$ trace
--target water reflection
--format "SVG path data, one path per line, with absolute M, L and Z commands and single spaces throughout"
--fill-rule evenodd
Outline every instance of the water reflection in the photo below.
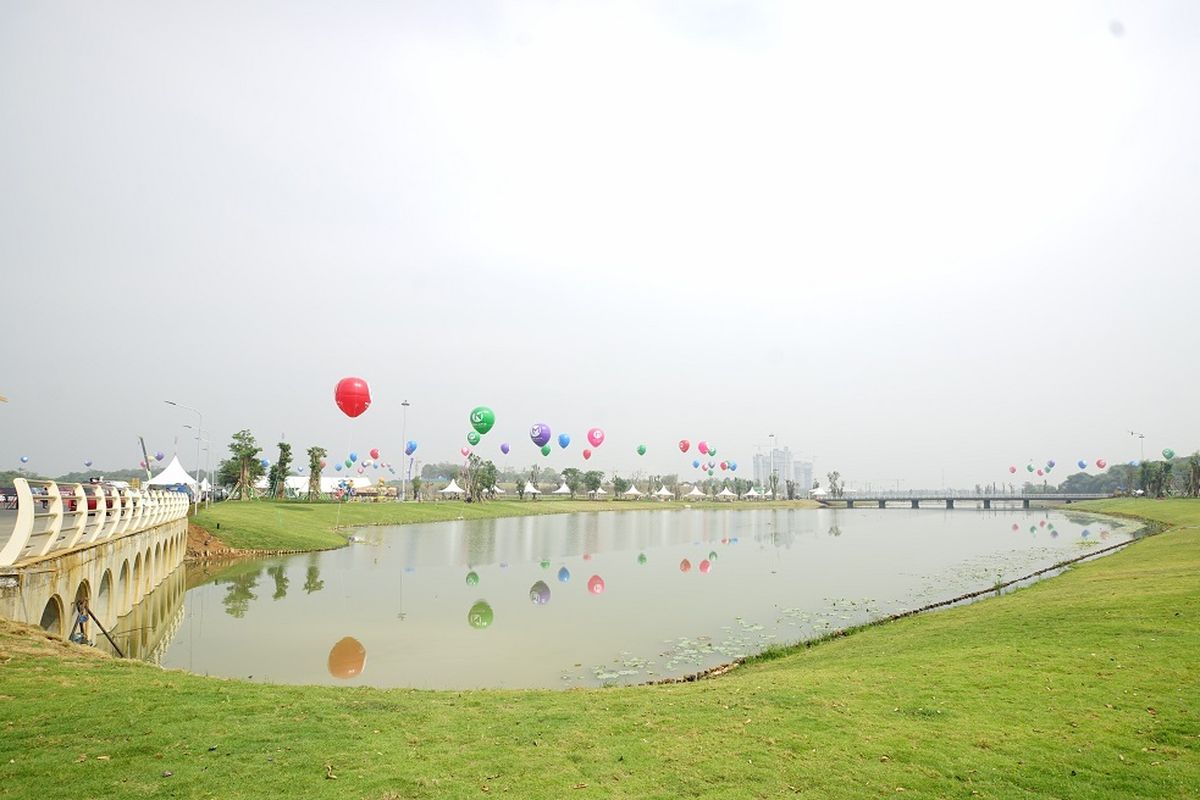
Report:
M 184 613 L 184 598 L 187 590 L 186 569 L 179 567 L 127 614 L 119 618 L 109 632 L 125 656 L 158 664 L 181 625 Z M 101 635 L 95 638 L 97 648 L 113 655 L 117 655 L 110 643 Z
M 330 651 L 327 662 L 328 671 L 331 676 L 343 680 L 348 680 L 361 674 L 365 666 L 366 650 L 358 640 L 352 637 L 344 637 L 336 643 Z
M 437 688 L 568 686 L 649 680 L 701 669 L 781 643 L 804 639 L 1025 575 L 1095 547 L 1084 523 L 1056 513 L 909 510 L 800 511 L 765 509 L 748 511 L 614 512 L 367 529 L 349 548 L 321 553 L 273 557 L 212 570 L 189 594 L 188 611 L 164 662 L 202 672 L 258 680 L 303 683 L 344 681 L 327 668 L 330 643 L 344 639 L 349 619 L 364 661 L 353 679 L 364 684 Z M 365 670 L 365 643 L 371 645 L 372 670 Z M 305 592 L 288 591 L 303 581 Z M 274 592 L 261 586 L 266 575 Z

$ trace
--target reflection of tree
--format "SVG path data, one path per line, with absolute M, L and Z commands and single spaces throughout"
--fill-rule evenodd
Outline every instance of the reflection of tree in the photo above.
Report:
M 286 596 L 289 580 L 286 575 L 286 571 L 282 565 L 276 565 L 267 569 L 268 574 L 275 580 L 275 590 L 273 596 L 273 600 L 277 600 L 282 599 Z
M 828 533 L 829 536 L 838 537 L 842 534 L 839 526 L 836 523 L 830 526 Z
M 262 570 L 258 570 L 233 577 L 228 580 L 229 588 L 223 602 L 227 614 L 236 618 L 241 618 L 245 616 L 249 603 L 257 597 L 252 590 L 256 587 Z
M 308 594 L 324 589 L 324 581 L 320 579 L 320 573 L 319 566 L 314 563 L 308 566 L 306 572 L 306 580 L 303 588 Z

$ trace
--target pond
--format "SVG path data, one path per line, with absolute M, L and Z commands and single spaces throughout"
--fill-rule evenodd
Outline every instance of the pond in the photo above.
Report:
M 1137 524 L 1054 510 L 761 509 L 682 510 L 603 512 L 360 529 L 346 549 L 241 562 L 223 569 L 189 567 L 186 593 L 177 578 L 165 588 L 183 605 L 152 614 L 171 627 L 143 647 L 157 663 L 200 673 L 269 682 L 433 688 L 506 687 L 570 687 L 636 683 L 686 675 L 780 644 L 791 643 L 1027 575 L 1040 568 L 1133 538 Z

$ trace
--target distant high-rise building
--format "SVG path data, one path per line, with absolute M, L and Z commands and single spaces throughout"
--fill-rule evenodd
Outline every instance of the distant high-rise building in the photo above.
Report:
M 795 461 L 793 469 L 794 479 L 797 491 L 807 491 L 812 488 L 813 474 L 813 463 L 808 461 Z
M 780 488 L 785 487 L 788 480 L 794 480 L 793 461 L 790 449 L 786 448 L 772 449 L 766 454 L 756 454 L 753 461 L 754 482 L 758 485 L 768 486 L 771 474 L 776 475 Z

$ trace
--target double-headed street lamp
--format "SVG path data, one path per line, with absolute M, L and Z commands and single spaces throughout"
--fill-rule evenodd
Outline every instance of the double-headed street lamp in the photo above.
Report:
M 202 418 L 202 414 L 198 409 L 169 400 L 163 400 L 167 404 L 192 411 L 198 415 L 197 437 L 196 458 L 196 489 L 194 497 L 194 504 L 193 513 L 198 512 L 199 492 L 200 482 L 199 478 L 200 470 L 200 437 L 203 427 Z

